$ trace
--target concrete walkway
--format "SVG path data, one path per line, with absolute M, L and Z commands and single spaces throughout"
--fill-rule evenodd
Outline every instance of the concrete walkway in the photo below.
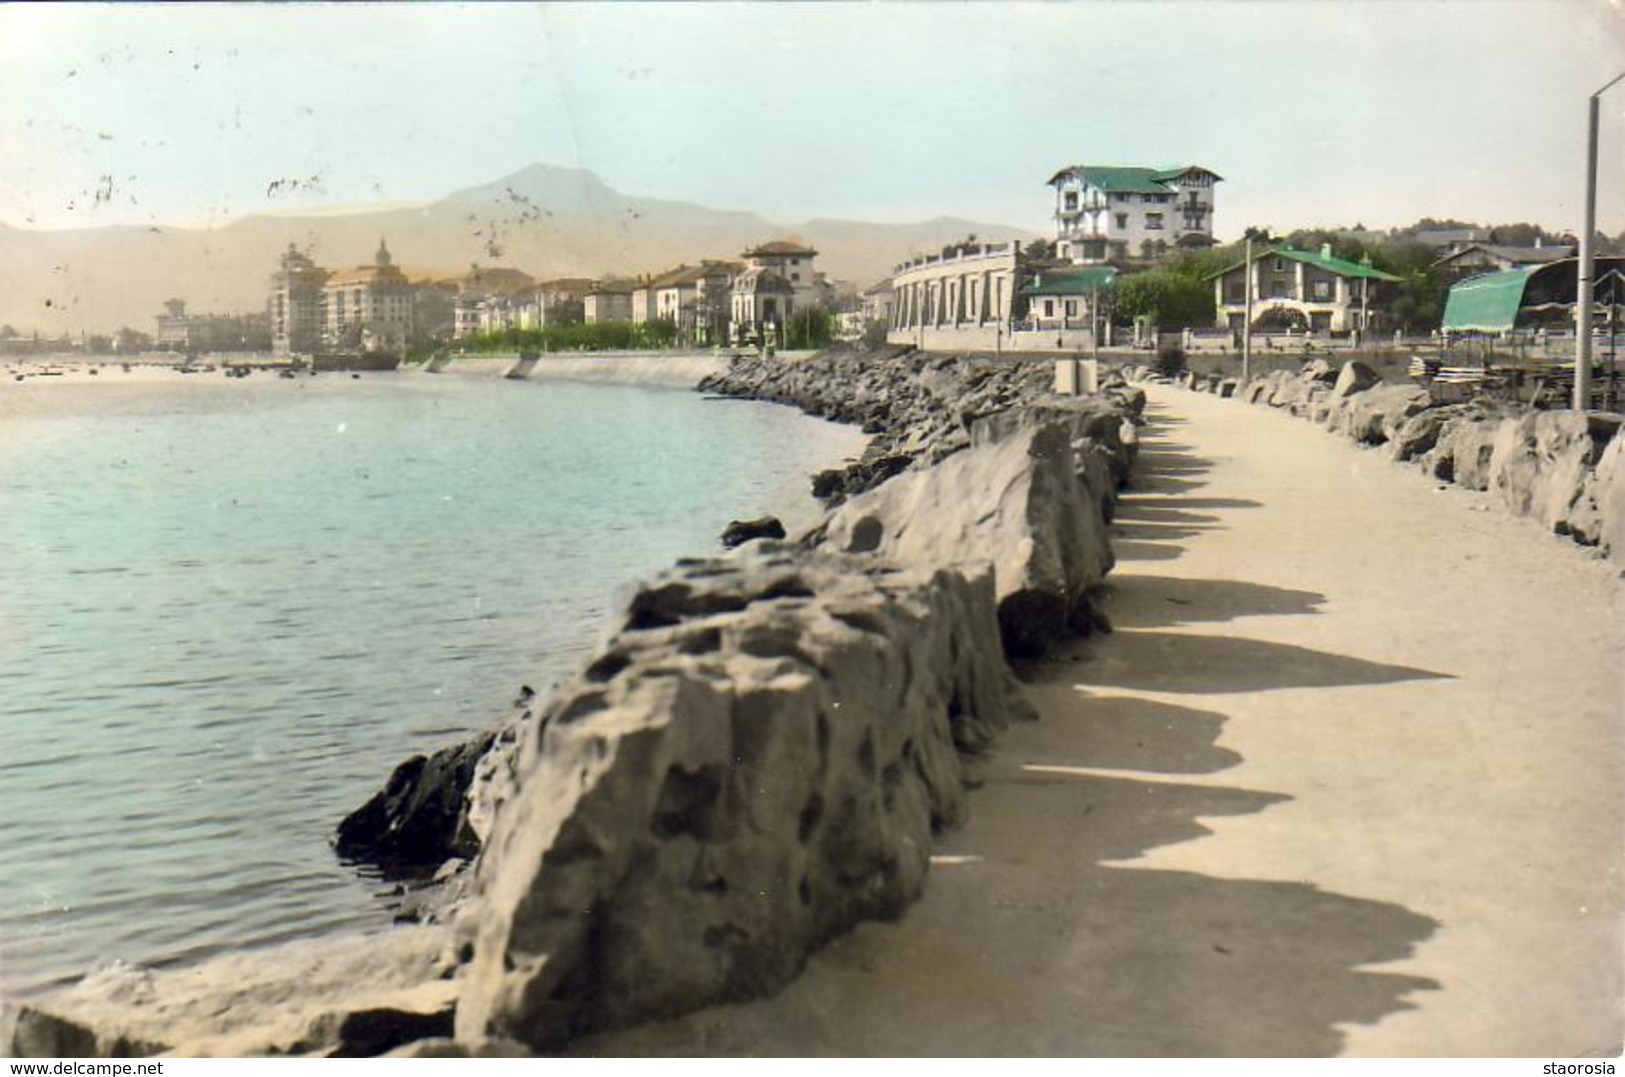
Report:
M 583 1053 L 950 1055 L 1604 1055 L 1622 1047 L 1625 814 L 1625 600 L 1617 566 L 1488 508 L 1484 496 L 1435 487 L 1418 473 L 1273 410 L 1153 387 L 1141 477 L 1119 511 L 1112 636 L 1084 641 L 1029 673 L 1029 692 L 1043 720 L 1011 731 L 985 762 L 966 825 L 942 839 L 925 897 L 896 925 L 865 925 L 832 945 L 778 997 L 580 1043 Z

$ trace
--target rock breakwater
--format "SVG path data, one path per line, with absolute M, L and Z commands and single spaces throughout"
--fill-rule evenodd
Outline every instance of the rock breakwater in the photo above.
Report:
M 791 362 L 753 356 L 736 359 L 726 371 L 701 380 L 700 391 L 719 396 L 767 401 L 793 406 L 811 415 L 860 426 L 873 437 L 862 459 L 846 468 L 822 473 L 814 479 L 814 493 L 830 505 L 872 488 L 910 467 L 926 466 L 970 446 L 970 427 L 979 419 L 1046 396 L 1054 378 L 1049 364 L 1011 362 L 916 352 L 866 352 L 834 351 Z

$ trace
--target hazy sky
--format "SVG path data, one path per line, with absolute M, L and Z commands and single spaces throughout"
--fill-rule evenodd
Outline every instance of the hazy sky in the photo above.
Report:
M 1220 173 L 1217 232 L 1231 238 L 1249 224 L 1391 226 L 1434 214 L 1577 228 L 1581 215 L 1586 97 L 1625 68 L 1625 0 L 1144 3 L 770 5 L 89 5 L 0 4 L 0 221 L 29 228 L 220 221 L 248 213 L 380 200 L 426 200 L 539 163 L 585 167 L 622 192 L 756 211 L 784 223 L 820 216 L 913 221 L 946 214 L 1048 230 L 1051 195 L 1043 181 L 1064 164 L 1202 164 Z M 1625 230 L 1625 83 L 1604 95 L 1600 226 Z

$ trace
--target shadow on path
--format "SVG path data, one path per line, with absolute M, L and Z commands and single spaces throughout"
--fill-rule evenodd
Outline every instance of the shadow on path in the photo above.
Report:
M 1326 600 L 1322 593 L 1281 588 L 1242 581 L 1154 576 L 1121 577 L 1109 585 L 1112 597 L 1111 620 L 1116 628 L 1149 628 L 1191 623 L 1222 622 L 1249 616 L 1315 614 Z
M 1022 731 L 1022 743 L 1027 752 L 1043 758 L 1048 765 L 1135 771 L 1158 774 L 1207 774 L 1225 770 L 1241 762 L 1240 754 L 1216 744 L 1226 718 L 1223 714 L 1130 696 L 1093 694 L 1062 677 L 1051 675 L 1027 687 L 1027 697 L 1045 719 Z
M 1274 689 L 1383 684 L 1414 680 L 1449 678 L 1449 674 L 1413 667 L 1386 664 L 1288 644 L 1249 639 L 1137 630 L 1116 633 L 1108 642 L 1098 646 L 1076 645 L 1061 654 L 1077 657 L 1076 676 L 1090 685 L 1159 692 L 1209 694 L 1268 691 Z

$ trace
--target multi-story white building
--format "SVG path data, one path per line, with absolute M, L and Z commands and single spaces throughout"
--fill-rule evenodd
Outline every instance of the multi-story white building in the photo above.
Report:
M 831 305 L 834 292 L 815 268 L 816 250 L 791 241 L 775 240 L 743 252 L 742 257 L 745 261 L 744 271 L 768 271 L 782 278 L 792 288 L 794 309 L 802 310 Z
M 330 276 L 328 271 L 317 266 L 312 259 L 290 244 L 271 280 L 270 296 L 267 305 L 274 353 L 283 356 L 314 353 L 320 349 L 325 325 L 324 288 Z
M 323 289 L 324 311 L 323 346 L 333 350 L 351 350 L 400 352 L 405 349 L 413 324 L 413 295 L 410 283 L 400 268 L 394 265 L 386 244 L 381 240 L 373 264 L 335 273 L 328 278 Z
M 1155 258 L 1175 247 L 1211 247 L 1215 184 L 1223 178 L 1197 165 L 1169 169 L 1081 165 L 1060 169 L 1048 182 L 1056 190 L 1055 215 L 1057 255 L 1078 265 Z

